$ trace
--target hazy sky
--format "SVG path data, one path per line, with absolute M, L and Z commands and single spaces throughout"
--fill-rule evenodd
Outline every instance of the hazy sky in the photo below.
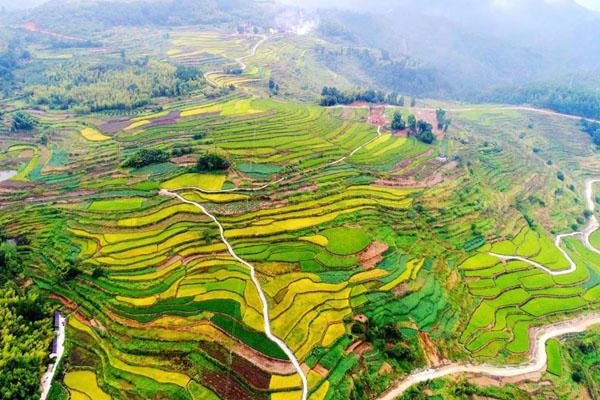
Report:
M 585 7 L 596 10 L 596 11 L 600 11 L 600 0 L 575 0 L 576 2 Z
M 22 8 L 26 8 L 43 3 L 48 0 L 0 0 L 0 7 L 5 7 L 8 9 Z M 593 10 L 600 11 L 600 0 L 573 0 L 583 6 Z M 285 3 L 290 3 L 298 5 L 302 5 L 307 0 L 279 0 Z M 343 4 L 345 0 L 336 0 L 335 2 L 339 4 Z M 514 0 L 492 0 L 495 1 L 504 2 L 509 2 Z M 324 4 L 323 3 L 327 4 L 329 2 L 320 0 L 316 3 Z M 550 2 L 557 1 L 565 1 L 563 0 L 545 0 Z

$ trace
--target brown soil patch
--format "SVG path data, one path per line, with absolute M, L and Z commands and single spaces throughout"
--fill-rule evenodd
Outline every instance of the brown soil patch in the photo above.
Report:
M 188 155 L 184 155 L 184 156 L 175 157 L 170 160 L 172 162 L 178 165 L 179 166 L 191 166 L 195 164 L 196 164 L 196 159 L 192 156 Z
M 364 354 L 373 348 L 373 347 L 370 343 L 361 341 L 362 340 L 358 340 L 350 345 L 346 350 L 346 354 L 353 353 L 359 358 Z
M 324 378 L 326 378 L 328 376 L 329 372 L 329 370 L 328 370 L 320 364 L 317 363 L 312 370 L 322 376 Z
M 278 194 L 278 197 L 286 197 L 293 194 L 300 193 L 310 192 L 318 189 L 319 187 L 318 185 L 314 184 L 309 184 L 311 185 L 306 185 L 294 190 L 289 190 L 283 191 Z
M 353 320 L 358 321 L 362 323 L 366 323 L 368 322 L 368 318 L 363 314 L 356 314 L 353 316 Z
M 387 124 L 388 122 L 385 116 L 385 107 L 382 105 L 377 105 L 379 106 L 370 107 L 368 116 L 367 123 L 378 126 L 382 126 Z
M 366 269 L 371 269 L 375 267 L 379 262 L 383 260 L 382 254 L 389 249 L 389 246 L 385 243 L 377 241 L 373 241 L 359 256 L 360 260 L 360 264 Z
M 78 308 L 77 304 L 72 301 L 71 300 L 56 294 L 50 294 L 48 297 L 52 299 L 58 300 L 61 304 L 62 303 L 65 308 L 70 312 L 76 311 Z
M 426 357 L 428 368 L 432 368 L 437 367 L 443 364 L 443 360 L 439 352 L 438 348 L 433 342 L 430 337 L 428 333 L 424 332 L 419 332 L 418 334 L 423 349 Z
M 106 133 L 115 133 L 122 130 L 131 124 L 132 123 L 128 120 L 121 120 L 117 121 L 112 121 L 105 123 L 99 127 L 101 131 L 102 131 Z
M 266 399 L 266 395 L 256 395 L 249 392 L 242 387 L 230 374 L 219 372 L 208 371 L 202 374 L 200 378 L 200 382 L 214 391 L 221 398 L 225 400 L 250 400 L 255 399 L 259 400 Z
M 414 178 L 410 177 L 401 177 L 391 180 L 387 180 L 381 179 L 376 182 L 377 185 L 389 187 L 405 187 L 424 188 L 434 186 L 442 182 L 444 176 L 443 172 L 439 171 L 434 174 L 423 181 L 417 182 Z
M 224 365 L 229 365 L 232 370 L 235 371 L 238 376 L 242 377 L 245 382 L 252 387 L 259 390 L 269 390 L 271 375 L 251 364 L 246 360 L 241 358 L 235 354 L 230 352 L 225 348 L 220 346 L 216 346 L 212 344 L 208 344 L 202 348 L 213 358 L 219 361 Z
M 407 283 L 403 283 L 399 285 L 392 289 L 392 293 L 398 298 L 400 298 L 402 297 L 410 291 L 409 287 L 408 287 Z
M 153 126 L 159 126 L 164 125 L 175 124 L 180 116 L 180 112 L 178 111 L 173 111 L 166 115 L 158 118 L 152 119 L 151 122 L 148 126 L 152 127 Z
M 502 385 L 501 384 L 498 380 L 488 376 L 475 376 L 473 377 L 468 379 L 470 383 L 480 386 L 485 387 L 492 386 L 496 387 L 500 387 Z
M 105 327 L 100 321 L 95 318 L 94 318 L 90 321 L 90 325 L 104 332 L 106 332 L 106 328 Z
M 393 136 L 398 137 L 406 138 L 409 136 L 409 132 L 408 129 L 403 129 L 405 130 L 393 130 L 392 133 Z

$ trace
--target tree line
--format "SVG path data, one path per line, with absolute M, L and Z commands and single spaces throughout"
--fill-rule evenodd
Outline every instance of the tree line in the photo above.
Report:
M 557 85 L 550 83 L 543 83 L 519 88 L 512 88 L 499 90 L 488 96 L 483 100 L 488 100 L 513 104 L 529 104 L 535 107 L 549 109 L 561 113 L 575 115 L 587 118 L 596 119 L 600 119 L 600 93 L 598 90 L 590 89 L 580 86 L 569 86 Z
M 347 105 L 356 102 L 364 102 L 376 104 L 387 104 L 400 106 L 404 106 L 405 102 L 404 97 L 395 92 L 391 92 L 387 93 L 382 91 L 378 91 L 371 89 L 365 90 L 343 91 L 335 87 L 323 87 L 321 94 L 320 106 L 332 106 L 340 104 Z

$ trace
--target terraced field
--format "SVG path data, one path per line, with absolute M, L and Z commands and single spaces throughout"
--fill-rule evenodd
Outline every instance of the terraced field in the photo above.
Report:
M 214 72 L 208 78 L 218 87 L 232 84 L 238 88 L 218 96 L 195 95 L 163 102 L 160 109 L 121 114 L 101 113 L 67 116 L 54 111 L 38 112 L 40 131 L 50 132 L 47 144 L 30 134 L 0 135 L 2 169 L 17 169 L 16 177 L 0 185 L 1 223 L 8 237 L 22 238 L 31 281 L 68 316 L 66 352 L 51 392 L 73 399 L 304 399 L 374 398 L 399 378 L 417 368 L 434 367 L 448 360 L 520 362 L 531 352 L 530 329 L 599 309 L 600 257 L 575 236 L 563 238 L 558 249 L 550 238 L 580 223 L 586 205 L 579 190 L 593 154 L 573 122 L 525 111 L 484 108 L 453 113 L 453 125 L 431 145 L 372 122 L 374 113 L 385 116 L 398 109 L 391 107 L 328 108 L 255 96 L 258 85 L 285 56 L 278 46 L 287 38 L 272 36 L 257 49 L 257 35 L 175 32 L 170 37 L 166 58 L 217 72 L 222 66 L 245 66 L 241 74 Z M 141 148 L 162 150 L 171 155 L 168 161 L 137 168 L 125 168 L 122 163 Z M 227 156 L 232 166 L 223 172 L 198 172 L 194 166 L 197 156 L 205 151 Z M 564 135 L 557 139 L 552 129 L 557 123 Z M 555 178 L 558 170 L 565 172 L 565 181 Z M 310 39 L 301 38 L 297 40 L 308 48 Z M 534 146 L 543 149 L 526 157 Z M 420 110 L 403 108 L 403 114 Z

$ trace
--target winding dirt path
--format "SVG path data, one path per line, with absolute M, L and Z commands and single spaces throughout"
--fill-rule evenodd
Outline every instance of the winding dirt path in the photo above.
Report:
M 399 396 L 411 386 L 429 380 L 460 373 L 471 373 L 488 375 L 498 377 L 512 377 L 524 375 L 535 372 L 540 372 L 546 369 L 547 356 L 545 346 L 547 340 L 569 334 L 582 332 L 592 326 L 600 323 L 600 313 L 595 312 L 544 327 L 537 331 L 533 339 L 534 346 L 529 363 L 512 366 L 504 366 L 485 364 L 454 363 L 431 369 L 415 372 L 397 383 L 394 387 L 379 397 L 379 400 L 392 400 Z M 599 254 L 600 251 L 592 246 L 589 240 L 590 235 L 600 227 L 598 220 L 594 214 L 595 209 L 593 185 L 599 183 L 600 179 L 588 179 L 585 183 L 584 196 L 588 210 L 592 211 L 588 224 L 582 232 L 575 232 L 558 235 L 555 240 L 555 245 L 567 259 L 570 265 L 568 269 L 557 271 L 553 271 L 536 262 L 517 256 L 506 256 L 493 253 L 488 253 L 504 260 L 517 259 L 528 263 L 554 276 L 566 274 L 574 271 L 576 266 L 570 256 L 560 246 L 560 242 L 564 237 L 573 236 L 581 236 L 582 241 L 587 248 Z
M 244 71 L 247 67 L 243 60 L 247 59 L 247 58 L 255 56 L 258 49 L 269 37 L 263 34 L 264 35 L 258 35 L 261 39 L 253 46 L 248 54 L 234 59 L 239 65 L 241 70 Z M 218 74 L 222 74 L 224 72 L 221 70 L 212 70 L 204 73 L 204 77 L 209 84 L 214 87 L 220 86 L 214 81 L 209 78 L 210 75 Z
M 176 198 L 185 203 L 193 205 L 197 207 L 216 224 L 219 230 L 221 239 L 226 246 L 229 253 L 234 259 L 249 268 L 251 278 L 257 290 L 263 306 L 262 312 L 263 316 L 265 334 L 270 340 L 277 344 L 280 348 L 288 357 L 294 366 L 300 377 L 302 382 L 302 400 L 306 400 L 308 392 L 308 385 L 306 376 L 293 352 L 285 343 L 285 342 L 273 334 L 271 330 L 268 305 L 266 297 L 256 276 L 256 272 L 254 266 L 237 255 L 228 241 L 225 236 L 223 227 L 216 217 L 210 213 L 201 204 L 186 199 L 177 193 L 171 192 L 165 189 L 161 189 L 159 194 Z

